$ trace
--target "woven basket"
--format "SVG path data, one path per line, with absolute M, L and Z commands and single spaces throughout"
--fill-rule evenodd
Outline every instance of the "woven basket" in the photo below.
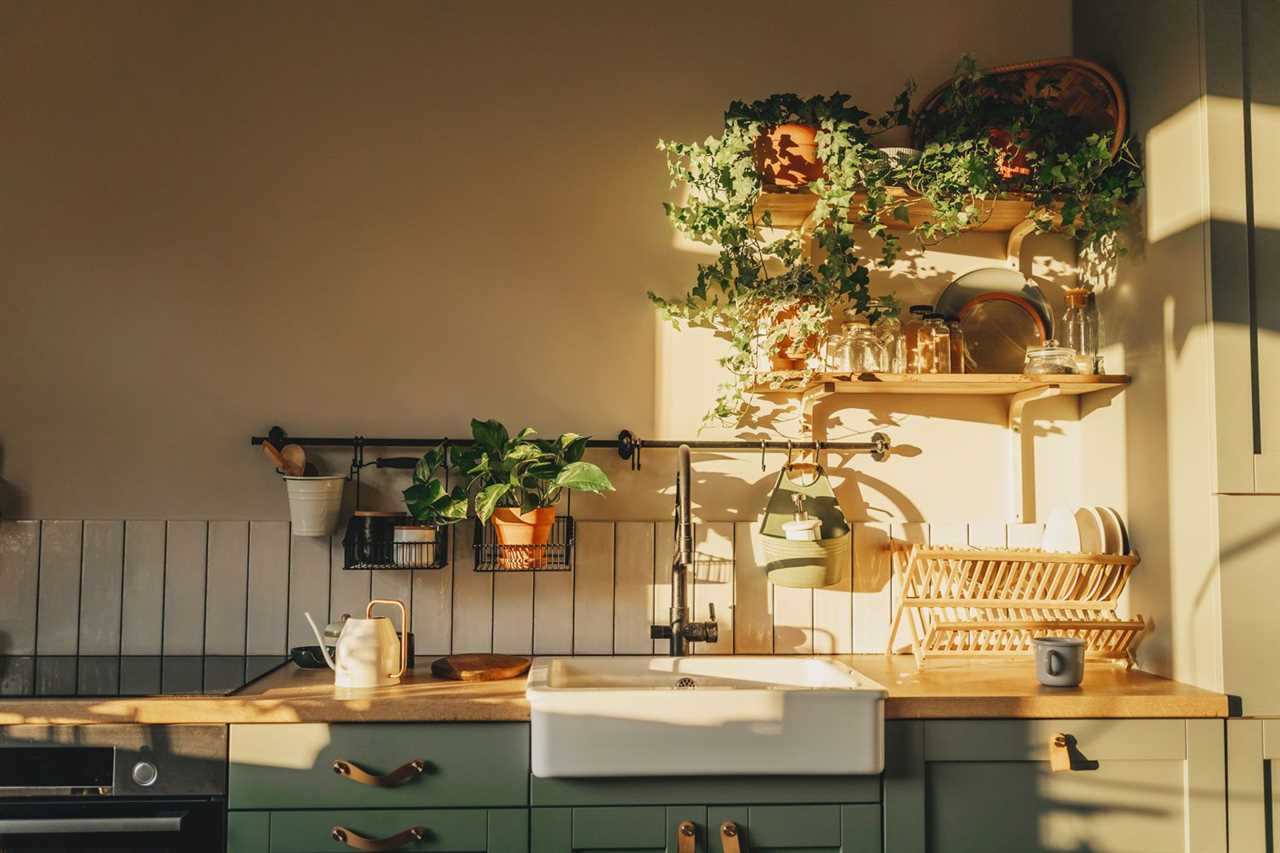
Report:
M 770 582 L 778 586 L 797 588 L 821 588 L 839 583 L 850 564 L 851 546 L 850 527 L 840 508 L 830 482 L 820 465 L 788 465 L 780 472 L 761 523 L 760 532 Z M 816 541 L 787 540 L 782 527 L 795 516 L 794 495 L 799 495 L 804 509 L 810 517 L 821 521 L 820 539 Z M 815 480 L 805 485 L 792 479 L 790 474 L 804 470 L 812 471 Z
M 1073 57 L 1065 57 L 994 67 L 986 71 L 988 75 L 1006 80 L 1013 79 L 1027 95 L 1035 93 L 1043 82 L 1052 81 L 1051 99 L 1068 115 L 1081 119 L 1090 129 L 1100 132 L 1112 132 L 1111 155 L 1117 154 L 1127 132 L 1127 108 L 1123 90 L 1114 75 L 1097 63 Z M 953 77 L 929 94 L 922 102 L 919 113 L 923 114 L 938 110 L 943 93 L 958 79 Z M 924 148 L 931 140 L 921 137 L 917 126 L 913 131 L 913 146 Z

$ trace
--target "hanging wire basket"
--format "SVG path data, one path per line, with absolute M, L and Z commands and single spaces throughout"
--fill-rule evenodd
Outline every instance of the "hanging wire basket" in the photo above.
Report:
M 553 526 L 550 541 L 544 545 L 504 545 L 499 543 L 492 524 L 476 524 L 474 538 L 475 572 L 560 572 L 573 571 L 574 523 L 570 516 L 557 516 Z

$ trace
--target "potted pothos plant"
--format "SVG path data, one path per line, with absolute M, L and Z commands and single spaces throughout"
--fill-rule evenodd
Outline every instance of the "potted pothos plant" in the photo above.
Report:
M 396 563 L 411 568 L 427 567 L 436 563 L 441 528 L 457 523 L 465 519 L 468 513 L 468 496 L 465 488 L 461 484 L 448 489 L 438 474 L 446 470 L 449 464 L 448 451 L 443 445 L 428 448 L 415 467 L 410 485 L 402 492 L 406 507 L 416 524 L 395 526 L 393 534 Z
M 492 522 L 498 544 L 512 546 L 544 546 L 550 541 L 555 519 L 557 501 L 565 489 L 595 493 L 615 490 L 609 478 L 598 466 L 583 460 L 589 436 L 567 433 L 553 439 L 539 439 L 532 428 L 526 427 L 513 436 L 497 421 L 472 419 L 473 444 L 455 453 L 455 463 L 467 479 L 469 490 L 473 493 L 476 516 L 482 524 Z M 535 568 L 546 563 L 541 548 L 533 547 L 516 551 L 499 562 L 502 568 Z

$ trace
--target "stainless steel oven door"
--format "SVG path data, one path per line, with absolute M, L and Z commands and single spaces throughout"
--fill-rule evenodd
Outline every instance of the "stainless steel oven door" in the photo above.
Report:
M 220 798 L 141 800 L 112 798 L 88 800 L 25 800 L 0 803 L 0 853 L 51 853 L 63 851 L 81 853 L 121 853 L 126 850 L 141 853 L 221 853 L 224 848 L 225 802 Z

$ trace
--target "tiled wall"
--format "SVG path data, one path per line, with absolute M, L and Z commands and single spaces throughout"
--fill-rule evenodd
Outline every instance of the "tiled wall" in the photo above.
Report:
M 575 570 L 561 573 L 479 573 L 472 570 L 471 531 L 464 525 L 453 538 L 451 563 L 443 570 L 343 571 L 341 540 L 292 537 L 285 521 L 0 521 L 0 654 L 269 655 L 314 641 L 302 614 L 308 610 L 318 621 L 362 610 L 370 596 L 397 598 L 409 605 L 418 654 L 485 651 L 525 654 L 641 654 L 664 650 L 648 638 L 649 624 L 665 620 L 670 600 L 671 522 L 578 522 Z M 697 646 L 695 651 L 722 653 L 836 653 L 884 651 L 893 591 L 884 547 L 891 536 L 932 543 L 1023 546 L 1039 543 L 1039 525 L 967 524 L 855 524 L 852 572 L 836 587 L 812 591 L 772 587 L 767 581 L 753 523 L 725 521 L 697 525 L 693 604 L 698 619 L 713 601 L 721 628 L 718 644 Z

